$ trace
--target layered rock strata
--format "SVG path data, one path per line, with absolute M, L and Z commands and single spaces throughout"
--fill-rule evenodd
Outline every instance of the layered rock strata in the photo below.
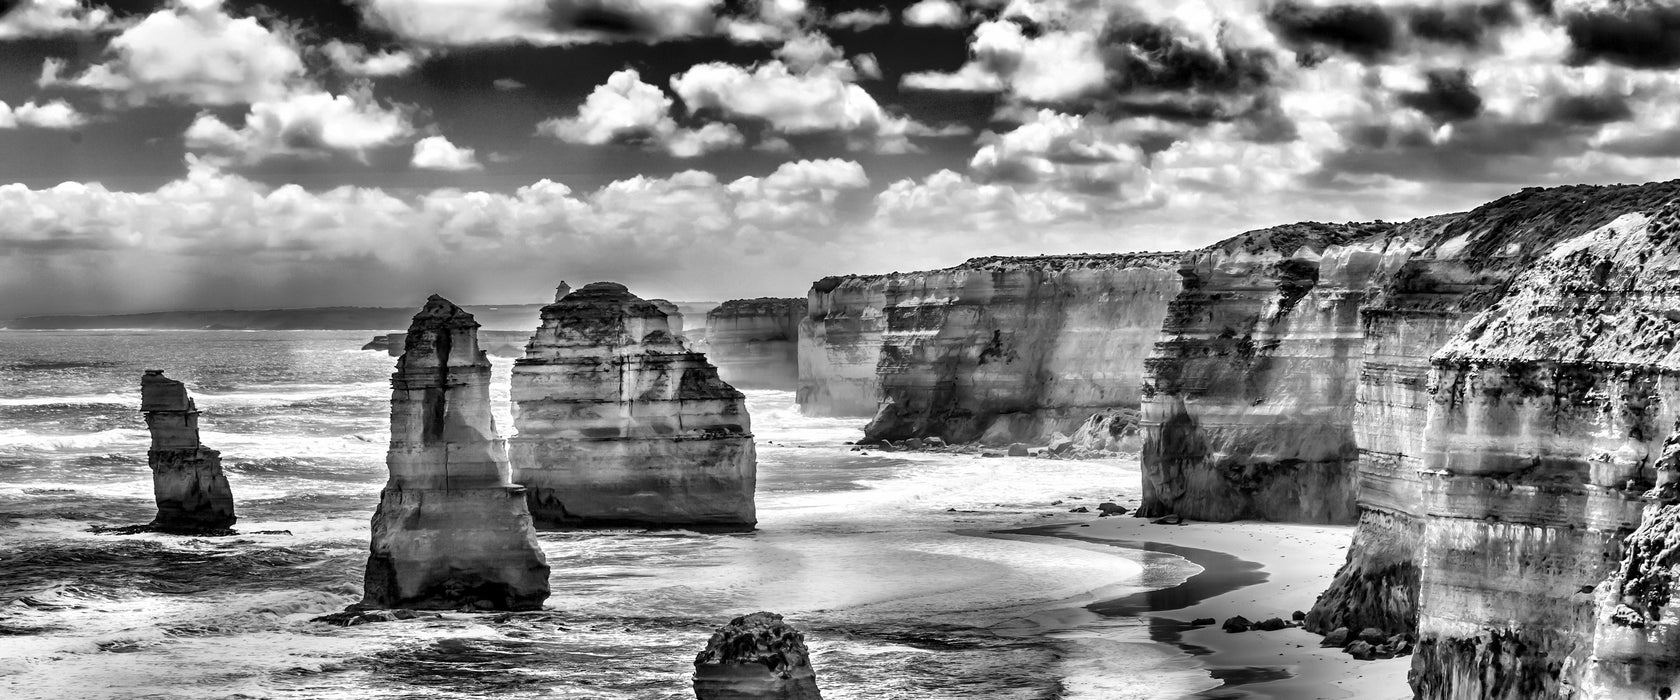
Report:
M 536 539 L 523 488 L 513 485 L 505 446 L 493 422 L 489 398 L 490 364 L 477 342 L 478 325 L 471 315 L 435 294 L 414 317 L 392 380 L 391 444 L 386 462 L 391 473 L 372 521 L 372 540 L 365 574 L 363 608 L 528 610 L 540 608 L 549 593 L 549 567 Z
M 228 529 L 237 522 L 230 486 L 221 468 L 220 452 L 201 445 L 197 423 L 199 414 L 183 383 L 163 376 L 162 370 L 146 370 L 141 380 L 141 408 L 152 439 L 147 461 L 153 473 L 154 494 L 159 511 L 148 527 L 159 532 L 194 533 Z
M 513 372 L 511 395 L 517 436 L 509 442 L 518 481 L 528 489 L 532 514 L 542 526 L 624 525 L 750 527 L 755 523 L 756 454 L 743 394 L 722 380 L 703 354 L 689 351 L 673 333 L 666 313 L 617 284 L 602 282 L 585 286 L 542 310 L 542 323 Z
M 806 413 L 872 415 L 866 437 L 881 440 L 927 437 L 1002 444 L 1043 440 L 1056 431 L 1071 432 L 1099 409 L 1138 407 L 1143 361 L 1155 339 L 1168 301 L 1178 293 L 1177 253 L 1049 256 L 1032 258 L 978 258 L 944 270 L 821 280 L 811 290 L 808 315 L 801 328 L 799 398 Z
M 796 390 L 798 382 L 799 323 L 806 313 L 808 299 L 757 298 L 727 301 L 706 314 L 706 354 L 718 370 L 720 377 L 734 386 L 742 388 Z
M 1360 519 L 1348 561 L 1307 619 L 1310 628 L 1379 626 L 1391 632 L 1415 629 L 1419 641 L 1411 681 L 1419 698 L 1657 697 L 1662 686 L 1646 685 L 1640 695 L 1603 694 L 1603 688 L 1653 680 L 1678 654 L 1660 636 L 1614 629 L 1615 606 L 1596 605 L 1592 592 L 1625 605 L 1617 564 L 1638 580 L 1647 567 L 1628 552 L 1627 536 L 1640 523 L 1643 493 L 1660 477 L 1664 444 L 1676 421 L 1675 343 L 1680 337 L 1680 301 L 1673 284 L 1676 183 L 1643 186 L 1579 187 L 1525 191 L 1448 220 L 1428 237 L 1364 310 L 1366 340 L 1353 429 L 1359 445 Z M 1643 602 L 1640 616 L 1662 607 Z
M 1372 283 L 1390 276 L 1412 251 L 1408 235 L 1415 227 L 1377 223 L 1328 225 L 1308 223 L 1249 232 L 1187 255 L 1179 269 L 1184 288 L 1169 306 L 1159 340 L 1146 366 L 1142 407 L 1144 490 L 1140 516 L 1153 517 L 1174 513 L 1201 520 L 1257 519 L 1323 523 L 1354 522 L 1357 448 L 1352 423 L 1364 341 L 1359 312 Z
M 767 612 L 758 612 L 733 619 L 711 636 L 705 649 L 696 656 L 693 680 L 697 700 L 820 700 L 821 696 L 802 633 L 784 622 L 781 615 Z

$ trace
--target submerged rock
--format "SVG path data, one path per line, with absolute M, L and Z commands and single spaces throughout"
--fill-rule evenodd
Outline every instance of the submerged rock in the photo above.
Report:
M 163 376 L 162 370 L 147 370 L 141 380 L 141 406 L 152 439 L 147 461 L 153 473 L 154 493 L 159 512 L 148 528 L 161 532 L 190 533 L 225 530 L 237 522 L 230 486 L 221 468 L 220 453 L 200 444 L 197 420 L 199 414 L 183 383 Z
M 696 656 L 693 680 L 697 700 L 821 700 L 820 694 L 802 634 L 784 622 L 781 614 L 758 612 L 736 618 L 713 634 L 704 650 Z
M 756 453 L 743 394 L 722 380 L 703 354 L 689 351 L 672 331 L 667 314 L 617 283 L 599 282 L 577 289 L 542 311 L 542 324 L 513 371 L 511 394 L 516 435 L 509 443 L 517 481 L 528 489 L 531 513 L 541 527 L 619 525 L 750 527 L 755 524 Z
M 414 318 L 392 378 L 391 444 L 386 461 L 391 473 L 372 521 L 372 539 L 360 608 L 527 610 L 539 608 L 549 594 L 549 567 L 536 539 L 522 489 L 512 483 L 504 443 L 498 435 L 491 414 L 489 394 L 490 364 L 476 342 L 478 325 L 470 314 L 435 294 Z

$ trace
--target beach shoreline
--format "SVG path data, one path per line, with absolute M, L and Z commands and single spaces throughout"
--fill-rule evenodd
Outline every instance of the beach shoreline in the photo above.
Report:
M 1274 631 L 1224 632 L 1219 624 L 1237 614 L 1256 622 L 1273 616 L 1289 620 L 1294 611 L 1307 611 L 1341 565 L 1352 531 L 1351 526 L 1298 525 L 1251 521 L 1220 523 L 1187 521 L 1184 525 L 1155 525 L 1148 519 L 1123 516 L 1039 525 L 995 532 L 994 536 L 1054 539 L 1175 555 L 1203 569 L 1177 585 L 1089 603 L 1085 609 L 1099 616 L 1131 616 L 1148 620 L 1152 640 L 1173 646 L 1205 670 L 1218 686 L 1189 696 L 1202 699 L 1293 700 L 1355 698 L 1399 699 L 1412 697 L 1406 682 L 1411 656 L 1360 662 L 1336 648 L 1319 647 L 1322 637 L 1294 627 Z M 1210 625 L 1191 625 L 1197 618 L 1216 620 Z

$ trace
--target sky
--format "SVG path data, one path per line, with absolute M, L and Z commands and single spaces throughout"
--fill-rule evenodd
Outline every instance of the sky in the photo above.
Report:
M 924 0 L 894 3 L 800 0 L 0 0 L 0 315 L 343 305 L 414 306 L 435 291 L 462 303 L 542 303 L 558 282 L 621 281 L 642 296 L 692 300 L 801 295 L 821 276 L 939 268 L 976 256 L 1191 249 L 1256 228 L 1298 221 L 1398 220 L 1468 208 L 1525 187 L 1680 178 L 1680 0 Z

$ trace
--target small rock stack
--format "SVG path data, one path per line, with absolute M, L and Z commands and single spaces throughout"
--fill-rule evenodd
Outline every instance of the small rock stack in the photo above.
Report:
M 693 681 L 697 700 L 822 700 L 802 634 L 784 622 L 781 614 L 758 612 L 736 618 L 713 634 L 705 650 L 696 656 Z
M 372 521 L 372 543 L 365 576 L 363 608 L 470 609 L 526 610 L 539 608 L 549 594 L 549 567 L 536 539 L 523 490 L 512 483 L 505 445 L 498 435 L 491 416 L 488 386 L 492 367 L 476 342 L 478 325 L 470 314 L 434 294 L 413 320 L 392 380 L 391 442 L 387 462 L 391 474 Z
M 157 531 L 186 534 L 227 529 L 236 523 L 236 518 L 230 486 L 221 468 L 220 453 L 200 444 L 197 424 L 198 412 L 183 383 L 163 376 L 162 370 L 147 370 L 141 379 L 142 409 L 152 440 L 147 459 L 153 473 L 154 491 L 159 513 L 149 527 Z

